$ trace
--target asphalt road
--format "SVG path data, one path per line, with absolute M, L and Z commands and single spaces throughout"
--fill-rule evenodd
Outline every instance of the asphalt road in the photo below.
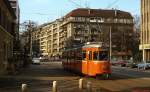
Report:
M 93 92 L 143 92 L 150 92 L 150 72 L 140 71 L 133 69 L 115 66 L 112 67 L 113 73 L 112 72 L 112 77 L 109 79 L 108 80 L 99 78 L 99 79 L 88 77 L 83 77 L 73 73 L 69 72 L 63 70 L 60 62 L 45 62 L 39 65 L 32 65 L 28 68 L 26 69 L 22 69 L 22 71 L 20 74 L 13 76 L 0 76 L 0 92 L 20 92 L 21 90 L 21 84 L 25 83 L 28 84 L 28 88 L 29 92 L 51 92 L 52 83 L 55 79 L 57 81 L 58 87 L 59 92 L 86 92 L 86 84 L 89 80 L 92 84 L 92 86 Z M 84 89 L 82 90 L 78 90 L 78 80 L 81 78 L 85 79 L 84 80 Z

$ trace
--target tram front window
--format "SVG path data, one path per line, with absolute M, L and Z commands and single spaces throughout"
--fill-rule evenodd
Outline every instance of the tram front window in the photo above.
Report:
M 99 54 L 99 60 L 107 60 L 108 59 L 108 55 L 107 51 L 100 51 Z
M 93 54 L 93 60 L 99 60 L 98 57 L 98 51 L 95 51 Z
M 86 60 L 86 51 L 82 51 L 82 60 Z
M 89 51 L 89 60 L 92 60 L 92 51 Z

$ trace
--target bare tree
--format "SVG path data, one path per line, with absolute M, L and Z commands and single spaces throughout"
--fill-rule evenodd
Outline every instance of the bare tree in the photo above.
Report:
M 140 16 L 139 15 L 135 15 L 134 18 L 134 29 L 133 42 L 132 46 L 133 44 L 132 48 L 133 47 L 132 49 L 134 62 L 135 61 L 141 61 L 142 57 L 142 55 L 139 50 L 140 38 Z
M 31 38 L 33 29 L 37 27 L 37 23 L 29 20 L 30 21 L 26 21 L 20 24 L 22 25 L 20 25 L 22 28 L 22 33 L 20 37 L 21 42 L 22 44 L 20 45 L 22 45 L 24 62 L 24 66 L 28 65 L 32 57 L 32 36 Z

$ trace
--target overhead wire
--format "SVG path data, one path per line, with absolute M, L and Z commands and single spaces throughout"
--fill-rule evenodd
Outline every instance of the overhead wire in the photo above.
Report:
M 74 4 L 75 5 L 80 8 L 83 7 L 81 5 L 71 0 L 68 0 L 69 2 Z
M 106 7 L 106 9 L 110 8 L 120 0 L 116 0 L 110 4 Z

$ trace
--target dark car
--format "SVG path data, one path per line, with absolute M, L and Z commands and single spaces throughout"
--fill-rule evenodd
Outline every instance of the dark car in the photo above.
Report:
M 126 65 L 126 61 L 122 60 L 118 61 L 118 63 L 120 66 L 125 67 Z
M 124 60 L 119 60 L 111 63 L 113 64 L 111 65 L 115 65 L 125 67 L 126 65 L 126 61 Z
M 116 60 L 112 60 L 111 63 L 112 65 L 116 65 L 117 60 L 116 62 Z
M 137 68 L 138 67 L 138 63 L 134 62 L 132 63 L 131 63 L 130 67 L 133 68 Z

